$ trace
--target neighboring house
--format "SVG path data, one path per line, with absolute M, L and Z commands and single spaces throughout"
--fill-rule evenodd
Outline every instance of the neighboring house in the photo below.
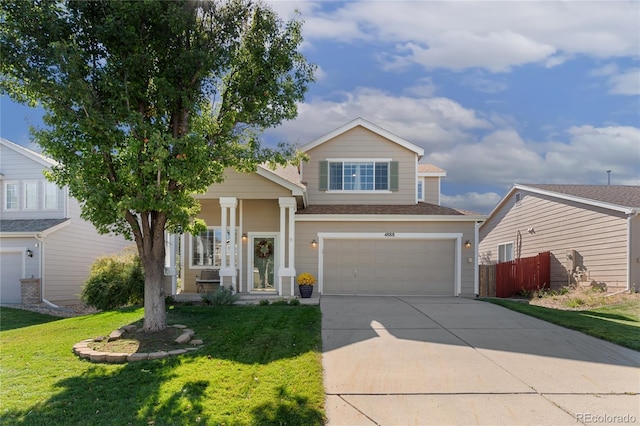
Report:
M 493 263 L 532 256 L 545 251 L 551 251 L 551 287 L 555 288 L 570 284 L 585 283 L 605 286 L 611 291 L 639 288 L 640 278 L 640 186 L 562 185 L 516 184 L 500 202 L 480 228 L 480 241 L 479 250 L 482 263 Z
M 0 208 L 0 303 L 21 303 L 21 288 L 20 279 L 33 277 L 41 279 L 41 297 L 47 301 L 61 305 L 77 303 L 82 285 L 88 276 L 91 264 L 98 256 L 116 252 L 132 244 L 120 236 L 99 235 L 92 224 L 80 218 L 80 206 L 77 200 L 69 196 L 67 188 L 60 188 L 44 178 L 42 171 L 55 165 L 55 161 L 0 137 L 0 199 L 2 204 Z
M 224 183 L 212 185 L 205 194 L 196 195 L 202 206 L 200 217 L 206 221 L 209 231 L 199 236 L 183 235 L 182 270 L 183 292 L 196 293 L 196 279 L 204 269 L 219 269 L 224 285 L 232 285 L 240 293 L 296 295 L 295 275 L 308 271 L 318 278 L 315 292 L 323 294 L 394 295 L 456 295 L 473 297 L 478 294 L 477 257 L 478 226 L 485 216 L 440 205 L 440 179 L 447 174 L 437 167 L 418 163 L 423 154 L 423 149 L 363 119 L 359 118 L 301 147 L 310 159 L 298 167 L 274 168 L 260 166 L 255 173 L 244 174 L 228 169 Z

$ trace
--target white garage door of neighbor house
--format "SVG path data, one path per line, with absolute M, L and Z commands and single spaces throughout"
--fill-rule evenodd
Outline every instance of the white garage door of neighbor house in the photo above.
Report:
M 15 303 L 21 303 L 21 285 L 19 280 L 23 278 L 22 273 L 22 260 L 23 254 L 20 252 L 2 252 L 0 256 L 0 303 L 14 304 Z
M 455 292 L 455 240 L 449 239 L 428 240 L 420 239 L 326 239 L 324 243 L 323 258 L 323 294 L 382 295 L 425 295 L 452 296 Z

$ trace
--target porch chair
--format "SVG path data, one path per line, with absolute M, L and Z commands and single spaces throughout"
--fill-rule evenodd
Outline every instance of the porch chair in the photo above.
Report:
M 205 293 L 205 286 L 209 286 L 213 287 L 208 291 L 214 291 L 220 287 L 221 282 L 220 277 L 219 270 L 215 269 L 209 270 L 202 270 L 200 276 L 196 276 L 196 281 L 197 293 Z

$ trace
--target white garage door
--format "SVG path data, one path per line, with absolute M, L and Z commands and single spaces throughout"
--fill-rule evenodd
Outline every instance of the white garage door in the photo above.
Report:
M 324 243 L 323 258 L 323 294 L 397 295 L 435 295 L 452 296 L 455 292 L 455 240 L 447 239 L 438 240 L 394 239 L 326 239 Z
M 22 273 L 22 266 L 23 254 L 20 252 L 4 252 L 0 254 L 0 303 L 21 303 L 21 285 L 19 280 L 23 278 Z

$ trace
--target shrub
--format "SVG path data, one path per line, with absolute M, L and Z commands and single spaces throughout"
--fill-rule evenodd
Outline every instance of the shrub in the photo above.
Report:
M 214 305 L 231 305 L 238 301 L 241 295 L 233 293 L 233 288 L 220 287 L 212 292 L 203 293 L 202 297 L 203 301 L 207 304 Z
M 297 299 L 290 299 L 289 301 L 289 305 L 293 306 L 297 306 L 300 305 L 300 301 Z
M 270 305 L 270 301 L 267 299 L 262 299 L 259 301 L 259 305 L 261 306 L 265 306 Z
M 131 250 L 126 250 L 120 253 L 108 256 L 99 257 L 92 265 L 90 274 L 82 289 L 81 298 L 87 304 L 101 310 L 115 309 L 124 306 L 140 304 L 144 301 L 144 273 L 141 261 L 136 253 Z

